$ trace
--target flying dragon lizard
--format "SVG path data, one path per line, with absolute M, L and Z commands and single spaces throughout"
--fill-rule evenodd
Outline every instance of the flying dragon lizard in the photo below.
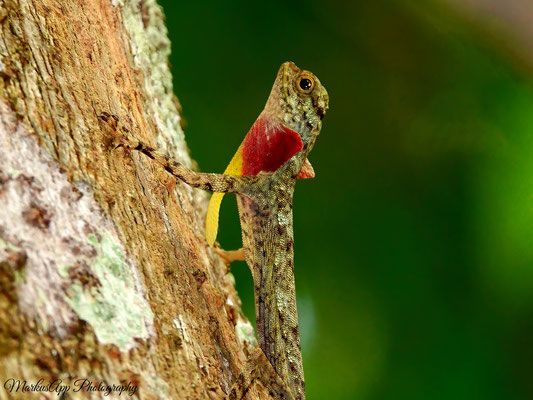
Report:
M 314 177 L 314 171 L 307 158 L 320 132 L 323 118 L 328 108 L 329 98 L 326 90 L 315 75 L 299 68 L 293 62 L 284 62 L 280 68 L 265 107 L 253 125 L 223 174 L 203 173 L 193 171 L 176 161 L 133 138 L 121 138 L 119 146 L 140 152 L 159 163 L 172 175 L 193 187 L 215 192 L 211 198 L 206 219 L 206 239 L 210 246 L 214 244 L 218 228 L 219 207 L 225 193 L 236 193 L 242 232 L 243 248 L 237 251 L 221 253 L 228 262 L 239 259 L 245 259 L 253 275 L 257 329 L 260 348 L 289 392 L 285 398 L 305 399 L 305 388 L 297 314 L 293 257 L 293 231 L 292 202 L 296 179 Z M 228 397 L 237 399 L 235 384 Z

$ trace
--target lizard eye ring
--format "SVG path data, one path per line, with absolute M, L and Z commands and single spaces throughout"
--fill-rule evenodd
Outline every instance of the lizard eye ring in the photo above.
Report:
M 304 74 L 300 76 L 299 76 L 297 80 L 297 89 L 301 92 L 305 94 L 308 94 L 314 89 L 315 85 L 315 80 L 311 76 Z

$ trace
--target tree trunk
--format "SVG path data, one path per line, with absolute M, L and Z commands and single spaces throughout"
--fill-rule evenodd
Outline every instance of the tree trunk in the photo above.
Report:
M 170 48 L 161 10 L 154 0 L 0 0 L 0 380 L 0 399 L 4 399 L 22 392 L 22 381 L 46 398 L 59 398 L 49 389 L 64 390 L 69 386 L 68 398 L 104 398 L 104 385 L 124 385 L 139 398 L 206 399 L 224 398 L 246 361 L 248 350 L 256 345 L 252 328 L 241 312 L 231 276 L 204 239 L 204 219 L 208 195 L 173 180 L 147 157 L 114 150 L 108 128 L 97 118 L 105 112 L 115 116 L 132 135 L 163 150 L 188 166 L 192 165 L 180 125 L 179 104 L 172 92 L 172 81 L 167 61 Z M 268 398 L 264 392 L 249 392 L 247 398 Z

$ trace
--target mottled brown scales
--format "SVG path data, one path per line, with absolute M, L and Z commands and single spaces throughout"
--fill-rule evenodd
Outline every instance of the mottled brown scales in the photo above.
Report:
M 232 399 L 242 398 L 254 380 L 268 381 L 276 397 L 281 398 L 301 400 L 305 399 L 305 387 L 299 336 L 294 276 L 292 200 L 296 178 L 313 146 L 321 128 L 321 121 L 328 107 L 328 96 L 326 90 L 312 73 L 300 69 L 288 61 L 281 66 L 263 113 L 274 119 L 278 123 L 298 133 L 303 143 L 303 148 L 273 173 L 262 172 L 255 176 L 238 176 L 195 172 L 133 138 L 121 138 L 120 146 L 139 151 L 162 165 L 168 172 L 193 187 L 216 192 L 237 194 L 243 244 L 246 261 L 252 272 L 254 282 L 257 328 L 260 348 L 287 389 L 268 378 L 268 372 L 256 352 L 250 360 L 248 371 L 237 380 L 228 397 Z M 302 86 L 303 78 L 312 81 L 312 90 Z

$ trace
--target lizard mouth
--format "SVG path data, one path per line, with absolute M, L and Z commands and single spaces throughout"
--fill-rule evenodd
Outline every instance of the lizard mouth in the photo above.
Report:
M 324 118 L 325 114 L 325 109 L 324 109 L 320 107 L 318 107 L 316 111 L 316 112 L 320 119 L 321 121 Z
M 325 106 L 322 100 L 321 102 L 321 99 L 317 97 L 312 97 L 313 105 L 316 114 L 320 119 L 321 120 L 323 119 L 326 113 L 327 107 L 327 101 Z

